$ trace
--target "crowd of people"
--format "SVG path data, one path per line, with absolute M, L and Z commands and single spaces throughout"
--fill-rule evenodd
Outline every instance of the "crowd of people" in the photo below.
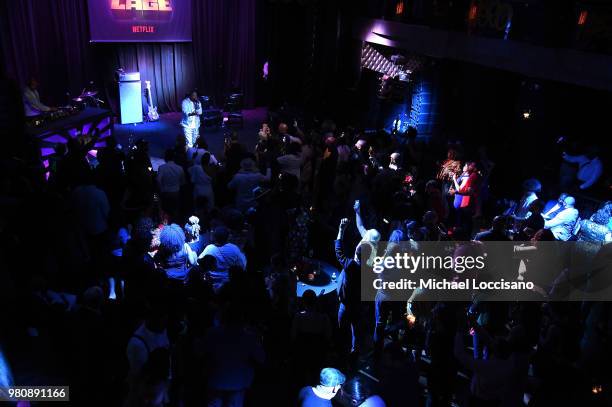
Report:
M 436 301 L 417 291 L 403 302 L 393 301 L 381 290 L 373 302 L 361 301 L 361 279 L 375 253 L 391 255 L 412 242 L 431 241 L 457 242 L 457 251 L 474 241 L 517 241 L 529 245 L 544 241 L 586 240 L 596 243 L 610 240 L 612 203 L 603 201 L 594 213 L 580 213 L 573 191 L 587 191 L 602 175 L 601 162 L 565 155 L 566 161 L 579 165 L 563 194 L 546 206 L 540 180 L 522 180 L 523 197 L 493 196 L 489 182 L 497 168 L 484 149 L 449 143 L 445 153 L 418 138 L 414 130 L 393 136 L 339 127 L 332 121 L 310 121 L 299 127 L 297 118 L 279 114 L 261 126 L 255 151 L 248 151 L 237 133 L 228 134 L 222 155 L 214 156 L 202 135 L 195 143 L 178 136 L 174 148 L 165 151 L 164 163 L 154 170 L 146 141 L 121 148 L 111 139 L 98 153 L 95 167 L 86 157 L 88 147 L 75 138 L 52 157 L 48 181 L 24 161 L 14 162 L 1 172 L 5 217 L 2 224 L 4 281 L 9 345 L 4 349 L 30 349 L 15 352 L 13 370 L 20 371 L 23 361 L 37 356 L 31 369 L 43 383 L 70 383 L 72 399 L 85 405 L 332 406 L 523 406 L 578 405 L 609 400 L 612 324 L 612 308 L 605 302 L 549 302 L 557 278 L 538 279 L 538 302 Z M 296 296 L 300 266 L 315 257 L 338 266 L 337 292 L 321 295 L 312 289 Z M 603 244 L 596 255 L 609 260 L 609 247 Z M 522 279 L 530 273 L 518 270 L 508 279 Z M 519 198 L 503 205 L 503 198 Z

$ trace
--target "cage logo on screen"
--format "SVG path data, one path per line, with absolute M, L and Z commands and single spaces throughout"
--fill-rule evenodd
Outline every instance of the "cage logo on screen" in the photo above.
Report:
M 112 0 L 111 5 L 111 9 L 115 10 L 138 11 L 154 11 L 167 12 L 172 11 L 172 8 L 170 0 L 161 0 L 157 1 L 143 0 Z
M 172 4 L 170 0 L 112 0 L 110 6 L 114 17 L 118 20 L 146 21 L 155 20 L 163 20 L 168 21 L 171 17 L 173 9 Z

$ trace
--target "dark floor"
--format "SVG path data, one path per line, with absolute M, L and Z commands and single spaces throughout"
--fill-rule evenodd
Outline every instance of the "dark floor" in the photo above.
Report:
M 182 134 L 182 130 L 180 126 L 181 113 L 174 112 L 160 115 L 160 120 L 153 122 L 145 122 L 137 124 L 114 124 L 114 136 L 121 145 L 128 145 L 131 135 L 133 140 L 144 139 L 149 142 L 151 155 L 154 168 L 156 169 L 164 155 L 164 151 L 174 145 L 177 135 Z M 222 156 L 225 137 L 235 129 L 239 134 L 239 140 L 246 146 L 249 151 L 253 150 L 257 141 L 257 134 L 262 122 L 267 119 L 267 109 L 263 107 L 243 110 L 244 122 L 242 128 L 224 126 L 213 128 L 201 128 L 200 135 L 204 137 L 209 145 L 209 150 L 216 156 Z

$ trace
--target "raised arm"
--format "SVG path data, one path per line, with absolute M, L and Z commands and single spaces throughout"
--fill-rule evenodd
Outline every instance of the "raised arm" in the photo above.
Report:
M 360 211 L 360 201 L 356 199 L 354 206 L 356 221 L 356 225 L 362 239 L 365 235 L 367 231 L 368 230 L 364 227 Z
M 343 218 L 340 222 L 337 238 L 335 242 L 335 248 L 336 258 L 343 268 L 345 268 L 350 264 L 351 259 L 346 257 L 342 247 L 342 241 L 344 234 L 349 222 L 347 218 Z
M 572 163 L 579 163 L 579 164 L 587 160 L 586 156 L 582 155 L 572 155 L 568 154 L 565 152 L 563 152 L 562 157 L 565 161 Z
M 459 192 L 460 188 L 461 190 L 461 185 L 458 183 L 456 175 L 453 172 L 452 176 L 453 184 L 455 191 Z
M 602 165 L 598 161 L 596 169 L 589 174 L 589 178 L 582 183 L 579 187 L 581 189 L 586 189 L 590 187 L 598 180 L 601 175 L 603 171 Z

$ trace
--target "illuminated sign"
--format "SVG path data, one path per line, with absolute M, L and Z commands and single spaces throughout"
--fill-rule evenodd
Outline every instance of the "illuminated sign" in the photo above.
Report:
M 172 8 L 170 0 L 161 0 L 157 1 L 145 0 L 111 0 L 111 10 L 140 11 L 150 11 L 171 12 Z
M 89 15 L 89 25 L 91 37 L 91 42 L 174 42 L 191 41 L 192 7 L 192 2 L 201 0 L 87 0 Z

